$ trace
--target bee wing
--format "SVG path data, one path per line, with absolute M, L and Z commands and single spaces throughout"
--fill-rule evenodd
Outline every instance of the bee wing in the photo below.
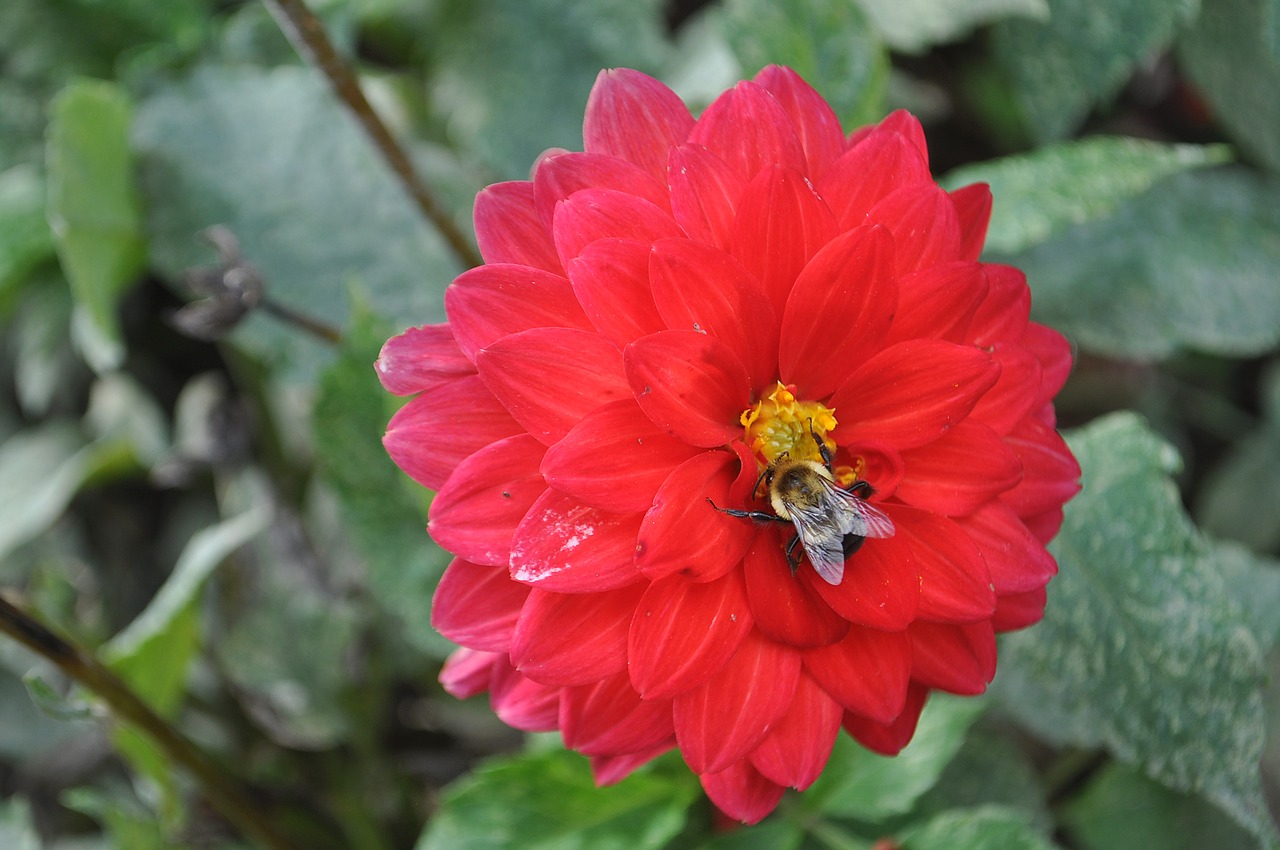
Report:
M 843 580 L 845 558 L 843 547 L 844 533 L 831 520 L 826 509 L 822 505 L 807 507 L 788 504 L 788 509 L 798 537 L 812 566 L 821 578 L 829 584 L 838 585 Z
M 824 488 L 824 496 L 842 536 L 850 534 L 866 538 L 884 538 L 891 537 L 897 532 L 891 519 L 879 509 L 856 495 L 830 482 L 826 482 Z

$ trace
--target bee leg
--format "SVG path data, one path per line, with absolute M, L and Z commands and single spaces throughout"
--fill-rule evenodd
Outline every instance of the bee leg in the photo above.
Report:
M 816 444 L 824 464 L 829 471 L 834 471 L 834 458 L 832 453 L 823 439 L 819 437 L 814 429 L 812 419 L 809 419 L 809 426 L 810 433 Z
M 848 491 L 865 500 L 869 498 L 874 493 L 874 489 L 869 482 L 860 480 L 855 482 L 849 486 Z
M 759 522 L 778 522 L 789 523 L 791 522 L 773 514 L 760 511 L 748 511 L 718 507 L 710 498 L 707 498 L 708 503 L 714 508 L 719 511 L 735 517 L 750 519 Z
M 792 575 L 795 575 L 799 567 L 800 557 L 796 550 L 800 541 L 798 534 L 792 536 L 787 545 L 785 551 L 786 556 Z

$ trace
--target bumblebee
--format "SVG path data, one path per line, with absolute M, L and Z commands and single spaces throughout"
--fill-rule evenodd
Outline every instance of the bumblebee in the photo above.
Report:
M 860 548 L 866 538 L 885 538 L 893 536 L 895 528 L 890 518 L 866 501 L 874 491 L 867 481 L 856 481 L 847 489 L 836 484 L 831 451 L 810 427 L 810 432 L 817 445 L 823 462 L 794 459 L 784 453 L 765 469 L 756 485 L 758 489 L 761 480 L 765 483 L 773 513 L 720 508 L 708 499 L 716 509 L 727 514 L 760 522 L 791 523 L 796 531 L 784 549 L 793 574 L 798 569 L 800 558 L 797 548 L 801 547 L 819 576 L 830 585 L 839 585 L 843 579 L 845 560 Z

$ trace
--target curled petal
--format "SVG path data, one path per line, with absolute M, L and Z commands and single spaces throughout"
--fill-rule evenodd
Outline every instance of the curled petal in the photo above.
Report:
M 646 750 L 622 755 L 603 755 L 591 757 L 591 769 L 596 785 L 602 787 L 616 783 L 628 777 L 632 772 L 673 748 L 675 744 L 674 733 L 669 740 Z
M 1030 307 L 1030 291 L 1024 274 L 1014 267 L 994 264 L 983 264 L 988 281 L 988 292 L 975 313 L 969 329 L 969 341 L 982 348 L 990 348 L 1000 341 L 1016 342 L 1021 338 L 1027 326 Z
M 532 183 L 528 181 L 513 181 L 490 185 L 478 194 L 475 201 L 473 218 L 478 246 L 485 263 L 507 263 L 534 267 L 558 274 L 563 272 L 550 231 L 537 214 Z
M 783 314 L 779 350 L 779 367 L 783 383 L 796 383 L 803 397 L 820 398 L 831 394 L 848 374 L 840 367 L 851 369 L 877 352 L 888 332 L 897 301 L 893 240 L 884 228 L 871 226 L 850 230 L 829 243 L 804 267 L 791 291 Z
M 752 631 L 742 643 L 735 654 L 723 668 L 700 686 L 676 696 L 673 702 L 673 715 L 677 741 L 686 762 L 695 773 L 715 773 L 742 759 L 762 741 L 772 726 L 784 715 L 792 700 L 801 667 L 799 654 Z
M 444 572 L 432 600 L 432 626 L 447 638 L 468 648 L 503 654 L 509 650 L 513 630 L 529 592 L 528 588 L 511 580 L 506 570 L 500 567 L 481 566 L 456 558 Z
M 758 823 L 775 809 L 786 788 L 764 777 L 747 759 L 742 759 L 720 772 L 703 774 L 699 778 L 705 793 L 716 807 L 731 818 L 750 825 Z
M 528 509 L 547 488 L 538 467 L 546 449 L 526 433 L 489 444 L 462 461 L 445 483 L 430 505 L 428 530 L 439 546 L 480 565 L 506 565 L 510 560 L 512 535 Z
M 615 190 L 590 188 L 579 191 L 557 204 L 553 230 L 556 249 L 561 262 L 567 265 L 569 261 L 580 255 L 586 246 L 599 239 L 612 238 L 625 238 L 650 243 L 662 238 L 681 235 L 679 228 L 668 212 L 638 196 Z
M 962 695 L 982 694 L 996 673 L 996 647 L 994 630 L 989 619 L 975 623 L 955 625 L 918 621 L 909 628 L 912 650 L 912 678 L 927 687 Z
M 554 730 L 558 721 L 560 688 L 539 684 L 514 669 L 505 657 L 500 656 L 494 661 L 490 687 L 490 704 L 497 716 L 508 725 L 526 732 L 545 732 Z
M 485 383 L 510 414 L 536 438 L 548 446 L 560 440 L 587 414 L 606 402 L 630 398 L 631 392 L 623 372 L 621 355 L 614 346 L 598 334 L 577 329 L 541 327 L 506 336 L 477 353 L 477 366 Z
M 749 181 L 764 168 L 781 165 L 801 173 L 805 167 L 805 155 L 792 124 L 782 106 L 765 88 L 745 80 L 719 97 L 703 112 L 689 135 L 688 142 L 703 146 L 730 165 L 742 179 Z M 743 127 L 751 127 L 753 132 L 743 132 Z
M 383 346 L 375 366 L 379 379 L 386 390 L 396 395 L 405 396 L 414 394 L 475 372 L 471 361 L 463 354 L 455 340 L 453 330 L 448 323 L 411 328 L 389 339 Z
M 911 674 L 912 657 L 911 642 L 905 632 L 887 632 L 855 626 L 841 642 L 805 651 L 803 659 L 804 669 L 826 692 L 847 710 L 881 722 L 889 722 L 902 711 Z
M 913 736 L 929 692 L 926 687 L 913 682 L 908 689 L 906 702 L 901 713 L 894 719 L 886 723 L 877 722 L 852 713 L 845 713 L 843 726 L 858 742 L 871 751 L 888 756 L 897 755 L 910 741 Z
M 658 489 L 673 469 L 700 451 L 662 432 L 648 420 L 633 400 L 606 403 L 590 413 L 561 440 L 548 450 L 541 467 L 544 477 L 550 486 L 601 510 L 620 513 L 649 510 Z
M 1036 406 L 1043 378 L 1040 365 L 1034 354 L 1024 346 L 999 342 L 991 350 L 992 359 L 999 367 L 999 378 L 991 389 L 987 391 L 970 412 L 976 421 L 981 421 L 1000 435 L 1005 435 L 1020 421 L 1028 416 Z
M 805 577 L 817 574 L 806 563 L 796 574 L 792 573 L 784 553 L 782 541 L 795 533 L 788 527 L 782 538 L 775 532 L 764 530 L 756 535 L 743 563 L 748 595 L 758 631 L 774 640 L 793 647 L 813 647 L 826 645 L 841 640 L 849 629 L 849 623 L 829 606 L 814 586 L 826 581 L 808 581 Z
M 427 488 L 438 490 L 460 462 L 484 446 L 522 431 L 477 375 L 470 375 L 427 390 L 405 405 L 392 417 L 383 440 L 384 447 L 397 465 L 413 479 Z
M 763 776 L 780 785 L 803 790 L 816 781 L 826 764 L 839 732 L 843 711 L 840 705 L 807 675 L 802 673 L 797 680 L 795 693 L 787 712 L 774 726 L 766 737 L 750 755 L 750 761 Z
M 510 549 L 510 575 L 514 580 L 546 590 L 568 593 L 588 593 L 605 591 L 627 586 L 639 580 L 641 575 L 633 563 L 633 555 L 640 526 L 640 513 L 612 514 L 586 505 L 558 491 L 548 489 L 532 505 L 515 530 Z
M 555 593 L 535 588 L 531 590 L 522 610 L 511 639 L 511 664 L 525 676 L 544 685 L 561 686 L 583 685 L 603 679 L 623 671 L 627 662 L 627 636 L 629 624 L 641 591 L 639 584 L 623 589 L 592 593 Z
M 700 685 L 722 669 L 751 631 L 753 624 L 742 578 L 738 571 L 732 571 L 712 582 L 691 582 L 677 575 L 652 582 L 638 605 L 630 629 L 628 648 L 629 670 L 633 687 L 647 700 L 669 699 Z
M 900 506 L 892 506 L 890 513 L 898 529 L 898 534 L 910 543 L 920 575 L 919 617 L 942 622 L 970 622 L 988 618 L 994 610 L 996 600 L 988 569 L 979 549 L 956 522 L 941 516 Z
M 1028 592 L 1000 597 L 991 621 L 996 632 L 1005 632 L 1025 628 L 1038 622 L 1042 619 L 1047 598 L 1046 589 L 1042 587 Z
M 589 756 L 599 756 L 643 752 L 662 745 L 674 737 L 671 702 L 665 700 L 643 701 L 631 686 L 627 674 L 622 672 L 596 682 L 563 689 L 560 705 L 560 727 L 565 746 Z
M 653 423 L 676 438 L 695 446 L 711 448 L 725 445 L 741 433 L 738 415 L 750 405 L 750 385 L 743 364 L 730 349 L 714 337 L 692 331 L 671 330 L 646 336 L 627 346 L 623 353 L 625 373 L 637 402 Z
M 569 281 L 560 275 L 527 266 L 504 264 L 486 264 L 463 273 L 446 290 L 444 298 L 447 313 L 452 317 L 453 332 L 464 355 L 474 364 L 476 352 L 507 335 L 539 327 L 577 328 L 590 331 L 592 326 L 577 301 Z
M 1073 363 L 1071 345 L 1061 333 L 1044 325 L 1032 322 L 1027 325 L 1022 337 L 1022 344 L 1034 354 L 1041 366 L 1042 380 L 1032 409 L 1037 409 L 1050 403 L 1062 388 L 1070 373 Z
M 962 346 L 940 340 L 917 339 L 900 343 L 883 350 L 861 364 L 835 392 L 830 403 L 833 409 L 853 411 L 852 417 L 843 417 L 834 439 L 843 444 L 870 439 L 882 440 L 900 450 L 914 448 L 935 440 L 967 417 L 985 393 L 995 385 L 1000 375 L 1000 367 L 987 353 L 971 346 Z
M 1024 474 L 1016 452 L 988 427 L 967 418 L 928 445 L 902 452 L 906 471 L 895 495 L 909 504 L 947 516 L 967 515 L 1004 492 L 1015 488 Z
M 664 84 L 640 72 L 629 69 L 609 69 L 600 73 L 588 99 L 583 128 L 584 150 L 589 153 L 607 154 L 632 162 L 660 180 L 665 180 L 668 150 L 684 141 L 695 122 L 683 101 Z
M 539 162 L 533 181 L 535 206 L 544 223 L 550 228 L 556 204 L 581 189 L 594 188 L 613 189 L 642 198 L 661 208 L 669 208 L 668 195 L 665 184 L 648 171 L 623 159 L 613 156 L 589 153 L 565 153 L 545 158 Z
M 698 582 L 717 579 L 739 564 L 754 534 L 751 524 L 714 509 L 707 499 L 720 506 L 728 505 L 729 491 L 737 468 L 734 455 L 723 451 L 710 451 L 696 455 L 673 470 L 655 495 L 652 506 L 645 515 L 635 546 L 635 565 L 644 575 L 653 580 L 676 574 Z
M 640 337 L 666 328 L 654 303 L 649 277 L 650 245 L 627 239 L 601 239 L 592 243 L 568 264 L 568 274 L 579 303 L 592 324 L 600 334 L 620 348 Z
M 956 520 L 967 535 L 977 546 L 987 566 L 995 592 L 1001 596 L 1023 593 L 1043 588 L 1058 571 L 1057 563 L 1045 547 L 1027 528 L 1021 519 L 1007 506 L 998 502 L 992 502 L 971 515 Z
M 1018 486 L 1001 495 L 1002 502 L 1013 508 L 1019 516 L 1029 516 L 1059 508 L 1079 491 L 1080 466 L 1062 438 L 1053 428 L 1033 419 L 1026 419 L 1004 439 L 1025 471 Z
M 791 69 L 776 65 L 770 65 L 761 70 L 753 80 L 772 94 L 790 118 L 805 154 L 808 177 L 817 180 L 845 150 L 846 144 L 838 117 L 823 97 Z
M 962 260 L 977 260 L 981 254 L 987 231 L 993 203 L 993 198 L 989 185 L 984 183 L 974 183 L 951 192 L 950 196 L 960 221 L 961 236 L 959 253 Z
M 467 699 L 487 690 L 492 680 L 494 666 L 506 663 L 505 654 L 462 648 L 451 654 L 443 666 L 439 678 L 442 686 L 446 692 L 458 699 Z

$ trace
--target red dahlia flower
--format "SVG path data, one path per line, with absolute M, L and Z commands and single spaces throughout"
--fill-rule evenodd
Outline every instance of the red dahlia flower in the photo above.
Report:
M 610 783 L 675 745 L 720 809 L 749 823 L 768 815 L 787 786 L 803 790 L 819 776 L 841 727 L 872 751 L 894 754 L 909 742 L 929 690 L 981 694 L 995 673 L 997 633 L 1038 621 L 1056 564 L 1044 545 L 1059 529 L 1063 503 L 1077 491 L 1078 465 L 1054 428 L 1053 398 L 1070 370 L 1069 346 L 1057 332 L 1028 321 L 1029 291 L 1019 270 L 978 262 L 992 200 L 986 185 L 945 192 L 932 181 L 920 123 L 903 111 L 846 138 L 828 104 L 791 70 L 772 66 L 718 98 L 696 121 L 671 90 L 635 70 L 602 72 L 586 106 L 583 153 L 551 152 L 538 161 L 531 180 L 490 185 L 475 201 L 475 229 L 486 264 L 461 274 L 444 294 L 449 323 L 411 329 L 385 344 L 377 369 L 390 392 L 416 396 L 391 421 L 384 443 L 399 467 L 436 494 L 428 530 L 454 555 L 434 600 L 433 623 L 460 646 L 441 674 L 446 689 L 461 698 L 488 690 L 495 713 L 517 729 L 561 732 L 566 745 L 591 757 L 597 782 Z M 825 581 L 791 543 L 795 525 L 734 516 L 718 508 L 777 518 L 765 486 L 778 459 L 801 463 L 893 523 L 886 537 L 825 529 L 852 552 L 840 577 Z

